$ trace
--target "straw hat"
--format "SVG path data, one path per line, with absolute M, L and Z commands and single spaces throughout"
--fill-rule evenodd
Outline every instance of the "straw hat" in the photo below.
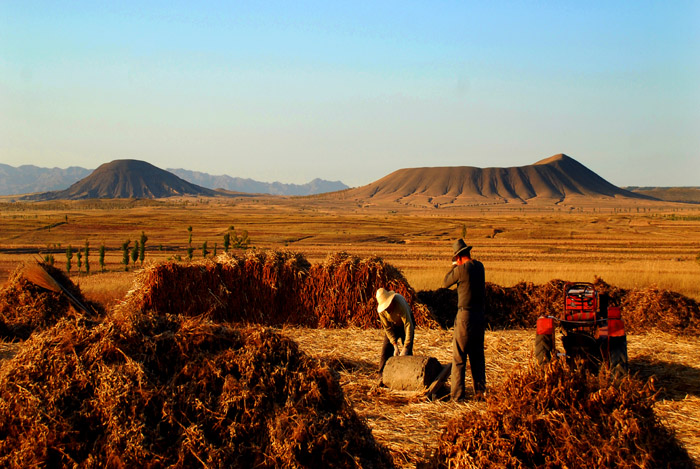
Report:
M 379 288 L 376 293 L 376 297 L 378 305 L 377 311 L 380 313 L 387 309 L 391 303 L 393 299 L 396 294 L 396 292 L 382 288 Z
M 453 242 L 453 260 L 455 260 L 458 256 L 463 254 L 468 256 L 473 246 L 467 246 L 463 239 L 461 238 Z

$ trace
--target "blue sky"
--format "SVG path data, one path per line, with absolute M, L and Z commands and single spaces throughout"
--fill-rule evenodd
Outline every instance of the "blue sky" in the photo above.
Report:
M 597 1 L 427 2 L 113 2 L 1 2 L 0 7 L 0 163 L 57 167 L 80 166 L 92 168 L 115 159 L 142 159 L 162 168 L 181 168 L 274 182 L 303 183 L 317 177 L 357 185 L 367 184 L 399 168 L 429 166 L 524 166 L 563 151 L 616 185 L 700 186 L 700 2 Z

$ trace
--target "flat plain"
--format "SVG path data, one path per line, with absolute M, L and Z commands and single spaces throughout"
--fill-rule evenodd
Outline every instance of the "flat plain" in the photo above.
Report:
M 486 265 L 487 281 L 508 287 L 522 281 L 540 284 L 553 279 L 592 281 L 597 277 L 622 288 L 643 288 L 654 286 L 700 300 L 700 206 L 687 204 L 559 207 L 475 207 L 463 210 L 401 209 L 327 202 L 318 198 L 245 198 L 229 200 L 200 198 L 163 201 L 127 200 L 16 203 L 0 201 L 0 281 L 6 280 L 21 262 L 52 254 L 57 268 L 66 269 L 66 250 L 69 244 L 74 252 L 89 243 L 90 275 L 78 272 L 75 254 L 72 260 L 71 277 L 89 298 L 109 307 L 119 302 L 130 288 L 141 263 L 122 265 L 122 243 L 139 239 L 142 232 L 147 236 L 145 264 L 174 260 L 187 263 L 188 247 L 192 247 L 193 259 L 202 259 L 204 242 L 210 254 L 223 251 L 224 234 L 246 232 L 254 249 L 286 249 L 304 254 L 312 264 L 342 250 L 361 257 L 378 256 L 401 270 L 414 290 L 437 290 L 450 263 L 452 241 L 462 236 L 473 247 L 472 254 Z M 388 446 L 398 465 L 411 468 L 422 461 L 419 449 L 433 445 L 442 424 L 465 408 L 447 403 L 429 403 L 385 389 L 373 389 L 371 375 L 381 341 L 380 331 L 284 329 L 304 350 L 323 359 L 339 358 L 353 365 L 341 373 L 341 383 L 359 414 L 366 418 L 379 441 Z M 700 438 L 692 431 L 700 421 L 700 368 L 693 352 L 700 343 L 697 338 L 652 333 L 629 337 L 630 368 L 644 377 L 656 376 L 659 387 L 665 389 L 655 407 L 661 418 L 676 430 L 696 461 L 700 461 Z M 531 360 L 533 331 L 487 331 L 487 377 L 490 386 L 498 386 L 512 370 L 526 365 Z M 449 362 L 450 331 L 418 331 L 416 350 Z M 98 264 L 98 249 L 105 245 L 105 273 Z

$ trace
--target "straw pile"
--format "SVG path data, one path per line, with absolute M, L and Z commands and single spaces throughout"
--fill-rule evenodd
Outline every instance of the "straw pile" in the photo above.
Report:
M 653 330 L 689 335 L 700 335 L 700 303 L 692 299 L 678 293 L 653 287 L 625 290 L 608 284 L 598 277 L 594 283 L 598 291 L 607 293 L 614 304 L 620 304 L 627 332 L 642 333 Z
M 611 304 L 620 305 L 627 332 L 640 333 L 652 330 L 691 335 L 700 335 L 700 304 L 696 301 L 677 293 L 652 287 L 639 290 L 628 290 L 609 285 L 600 278 L 596 278 L 594 284 L 599 293 L 609 295 Z M 561 316 L 563 308 L 563 290 L 566 280 L 553 280 L 543 285 L 522 282 L 510 287 L 503 287 L 490 283 L 486 283 L 486 316 L 489 328 L 500 329 L 534 327 L 539 316 L 544 315 Z M 456 313 L 457 305 L 457 294 L 456 290 L 438 289 L 439 290 L 417 292 L 419 300 L 426 304 L 443 327 L 450 327 Z
M 79 289 L 62 271 L 42 262 L 41 267 L 34 265 L 20 265 L 15 270 L 0 293 L 0 337 L 11 340 L 28 338 L 34 331 L 45 329 L 55 324 L 62 318 L 68 317 L 77 318 L 83 318 L 87 315 L 72 305 L 68 295 L 71 295 L 81 303 L 96 311 L 102 311 L 99 306 L 84 299 Z M 33 276 L 42 275 L 55 281 L 56 287 L 52 290 L 38 284 L 43 282 L 44 278 L 38 279 Z M 68 293 L 61 292 L 61 287 L 65 289 Z
M 376 328 L 380 325 L 376 311 L 375 291 L 381 287 L 394 290 L 403 295 L 411 306 L 418 326 L 435 326 L 427 308 L 415 300 L 415 293 L 399 270 L 375 257 L 362 259 L 344 254 L 331 255 L 324 263 L 311 266 L 302 255 L 286 251 L 252 252 L 242 256 L 220 255 L 215 262 L 210 260 L 190 264 L 166 263 L 147 268 L 137 279 L 134 289 L 129 293 L 122 307 L 131 310 L 153 311 L 159 314 L 181 314 L 185 316 L 203 316 L 218 322 L 250 323 L 277 326 L 285 324 L 325 328 L 355 326 L 363 328 Z
M 331 255 L 321 264 L 311 266 L 304 296 L 308 298 L 314 315 L 318 320 L 318 326 L 324 328 L 355 326 L 362 328 L 376 328 L 380 326 L 375 295 L 377 289 L 382 288 L 395 291 L 403 296 L 411 307 L 414 315 L 416 327 L 433 327 L 437 325 L 431 317 L 428 308 L 417 300 L 416 293 L 399 270 L 378 257 L 360 258 L 343 253 Z
M 234 329 L 197 318 L 186 318 L 178 315 L 128 314 L 121 312 L 92 328 L 64 319 L 55 327 L 31 337 L 17 356 L 5 363 L 0 372 L 0 467 L 50 466 L 127 467 L 393 467 L 389 453 L 375 442 L 368 427 L 347 403 L 336 374 L 299 350 L 294 342 L 274 332 L 257 327 Z
M 543 370 L 530 367 L 515 374 L 487 400 L 486 412 L 470 411 L 450 422 L 440 437 L 431 465 L 435 468 L 460 467 L 619 467 L 623 468 L 640 467 L 693 467 L 692 460 L 672 432 L 660 423 L 653 410 L 654 394 L 653 383 L 626 378 L 618 383 L 611 383 L 609 374 L 593 375 L 581 369 L 570 370 L 562 361 L 554 361 Z

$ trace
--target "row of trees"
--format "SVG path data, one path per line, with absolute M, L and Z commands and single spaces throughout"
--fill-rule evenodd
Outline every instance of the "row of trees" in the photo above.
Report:
M 125 271 L 129 271 L 129 263 L 135 265 L 138 260 L 142 266 L 144 262 L 148 236 L 142 231 L 139 239 L 133 241 L 127 240 L 121 245 L 122 255 L 122 263 Z M 76 264 L 79 274 L 84 272 L 90 275 L 90 245 L 87 239 L 83 248 L 75 250 L 69 244 L 66 250 L 66 271 L 70 274 L 73 267 L 73 259 L 76 258 Z M 223 236 L 224 253 L 232 249 L 247 249 L 250 244 L 249 234 L 245 229 L 240 233 L 236 232 L 232 224 Z M 192 243 L 192 227 L 188 226 L 187 230 L 189 234 L 187 252 L 187 258 L 192 261 L 194 250 Z M 105 247 L 103 243 L 99 248 L 99 263 L 101 271 L 105 272 Z M 208 244 L 206 240 L 202 245 L 202 257 L 206 257 L 211 253 L 208 249 Z M 55 260 L 53 254 L 47 254 L 43 257 L 45 262 L 54 265 Z M 217 255 L 218 244 L 214 243 L 213 256 Z M 180 256 L 174 256 L 179 261 Z

